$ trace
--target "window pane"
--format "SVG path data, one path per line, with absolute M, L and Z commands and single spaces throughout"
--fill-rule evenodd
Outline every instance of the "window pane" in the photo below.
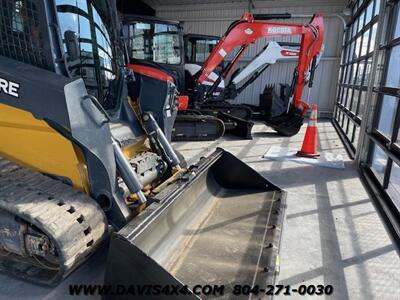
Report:
M 112 33 L 107 14 L 104 10 L 102 14 L 96 13 L 96 7 L 102 7 L 102 1 L 99 1 L 90 8 L 94 15 L 90 14 L 83 16 L 76 13 L 76 6 L 80 9 L 87 10 L 86 4 L 89 1 L 71 0 L 56 1 L 58 5 L 65 4 L 71 5 L 73 7 L 57 7 L 59 23 L 62 37 L 67 30 L 71 30 L 75 32 L 78 38 L 80 49 L 80 56 L 77 60 L 67 55 L 67 65 L 72 77 L 78 76 L 83 78 L 89 93 L 98 98 L 102 105 L 107 93 L 106 89 L 109 85 L 109 82 L 114 79 L 115 65 L 112 61 L 114 54 L 109 44 L 109 34 Z M 95 27 L 95 23 L 103 30 L 102 34 L 99 29 Z M 106 68 L 111 72 L 106 72 L 102 67 Z M 99 48 L 99 44 L 103 47 L 104 51 Z M 107 106 L 106 109 L 111 109 L 111 106 Z
M 341 89 L 341 88 L 338 84 L 336 92 L 336 102 L 338 100 L 340 95 Z
M 360 117 L 362 117 L 364 112 L 365 101 L 366 97 L 366 91 L 362 91 L 361 94 L 359 101 L 359 107 L 357 115 Z
M 359 139 L 360 131 L 360 127 L 358 126 L 356 126 L 355 134 L 354 139 L 353 145 L 357 148 L 358 143 Z
M 348 134 L 349 123 L 349 119 L 346 114 L 345 119 L 344 128 L 343 128 L 346 134 L 347 136 Z
M 383 150 L 378 146 L 375 144 L 373 145 L 372 154 L 372 160 L 369 164 L 371 168 L 375 175 L 381 183 L 382 185 L 385 170 L 387 162 L 387 157 Z
M 363 37 L 359 36 L 356 41 L 355 51 L 354 55 L 354 59 L 357 59 L 360 55 L 361 44 L 362 38 Z
M 354 53 L 354 49 L 355 41 L 351 42 L 350 46 L 349 55 L 347 61 L 348 62 L 353 60 Z
M 199 40 L 197 41 L 196 42 L 196 61 L 198 61 L 200 62 L 205 60 L 206 56 L 206 41 L 204 40 Z
M 350 125 L 352 126 L 351 132 L 351 136 L 349 137 L 351 141 L 354 146 L 358 146 L 355 144 L 354 143 L 354 138 L 357 126 L 354 124 Z
M 367 8 L 366 13 L 366 24 L 370 22 L 372 18 L 373 10 L 373 4 L 374 4 L 372 0 L 371 2 Z
M 92 5 L 93 18 L 96 25 L 99 26 L 102 31 L 107 34 L 107 26 L 106 28 L 105 24 L 97 11 Z M 107 38 L 109 39 L 108 36 Z
M 343 101 L 343 95 L 346 88 L 342 87 L 340 87 L 339 96 L 338 100 L 342 105 Z
M 361 48 L 361 56 L 365 56 L 368 52 L 368 48 L 369 38 L 370 30 L 366 31 L 363 35 L 363 38 Z
M 349 83 L 350 81 L 350 74 L 351 76 L 350 72 L 351 74 L 352 65 L 348 65 L 347 68 L 346 74 L 345 83 Z
M 387 191 L 389 195 L 394 202 L 398 209 L 400 209 L 400 168 L 397 164 L 393 163 L 388 189 Z
M 216 45 L 218 41 L 216 40 L 206 40 L 198 39 L 200 40 L 196 40 L 194 45 L 195 47 L 195 61 L 193 62 L 199 63 L 203 63 L 210 54 Z
M 339 74 L 339 78 L 338 82 L 341 83 L 343 83 L 343 80 L 345 67 L 341 67 L 340 70 Z
M 381 0 L 375 0 L 375 6 L 374 15 L 378 15 L 380 10 L 380 4 Z
M 368 59 L 365 71 L 365 75 L 363 83 L 363 86 L 367 86 L 368 84 L 371 72 L 372 64 L 372 57 Z
M 343 88 L 342 96 L 341 100 L 341 104 L 344 105 L 345 105 L 345 101 L 347 96 L 347 92 L 348 88 Z
M 181 62 L 180 51 L 179 52 L 180 47 L 179 43 L 180 41 L 178 33 L 178 27 L 174 25 L 170 25 L 154 23 L 138 22 L 130 26 L 130 52 L 131 58 L 148 60 L 160 63 L 173 64 L 178 64 Z
M 354 127 L 353 123 L 352 123 L 349 118 L 348 125 L 346 133 L 347 137 L 351 142 L 352 140 L 352 139 Z
M 77 34 L 79 38 L 84 38 L 91 39 L 91 36 L 89 20 L 86 18 L 73 13 L 66 13 L 60 12 L 58 13 L 61 32 L 63 33 L 68 30 L 73 31 Z M 77 23 L 77 21 L 78 17 L 79 19 Z
M 341 104 L 345 105 L 343 104 L 345 104 L 345 100 L 347 96 L 347 94 L 348 88 L 343 88 L 341 99 Z
M 100 49 L 98 49 L 98 52 L 100 61 L 100 65 L 105 68 L 112 71 L 112 60 L 108 53 L 107 53 Z
M 397 106 L 397 102 L 396 98 L 392 96 L 384 95 L 382 101 L 378 127 L 377 129 L 389 137 L 390 137 L 392 133 L 394 120 Z
M 347 68 L 346 66 L 342 66 L 341 69 L 340 74 L 340 78 L 339 83 L 344 83 L 346 68 Z
M 377 23 L 373 25 L 371 32 L 371 38 L 369 50 L 369 53 L 373 52 L 375 48 L 375 44 L 377 28 Z
M 341 60 L 340 64 L 342 64 L 340 65 L 344 64 L 347 56 L 347 52 L 348 52 L 349 47 L 348 45 L 344 47 L 342 51 Z
M 354 84 L 355 80 L 357 73 L 356 75 L 357 69 L 357 65 L 359 64 L 355 63 L 352 66 L 350 81 L 349 83 L 352 84 Z
M 341 113 L 340 109 L 336 108 L 337 113 L 336 114 L 336 119 L 338 123 L 340 123 Z
M 400 63 L 400 44 L 392 49 L 390 53 L 389 64 L 385 86 L 390 87 L 399 88 L 400 86 L 400 73 L 399 69 Z
M 347 96 L 346 106 L 349 110 L 350 108 L 351 102 L 353 93 L 353 89 L 349 88 Z
M 357 69 L 357 74 L 355 84 L 357 85 L 361 85 L 363 76 L 364 74 L 365 65 L 365 61 L 361 61 L 359 64 L 358 71 Z
M 178 34 L 168 34 L 160 33 L 156 36 L 154 38 L 153 50 L 154 48 L 154 60 L 155 62 L 171 64 L 179 64 L 181 60 L 180 56 L 179 47 L 179 38 Z
M 397 18 L 395 23 L 396 23 L 394 31 L 394 34 L 393 39 L 400 37 L 400 14 L 399 16 L 400 12 L 400 6 L 398 3 L 397 6 Z
M 364 11 L 360 16 L 359 18 L 360 20 L 359 19 L 358 32 L 359 32 L 361 31 L 364 25 L 364 21 L 365 13 Z
M 56 3 L 58 5 L 69 5 L 77 7 L 81 9 L 87 13 L 88 12 L 87 5 L 87 1 L 85 0 L 57 0 Z
M 397 144 L 400 145 L 400 130 L 399 130 L 396 141 Z
M 355 20 L 355 21 L 352 26 L 352 37 L 354 37 L 356 35 L 358 27 L 358 23 L 359 19 Z
M 351 109 L 352 112 L 356 112 L 357 105 L 359 96 L 359 90 L 355 89 L 353 93 L 353 97 Z

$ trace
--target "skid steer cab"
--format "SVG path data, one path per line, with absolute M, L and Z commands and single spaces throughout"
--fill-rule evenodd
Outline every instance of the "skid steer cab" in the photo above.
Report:
M 170 128 L 176 116 L 176 89 L 170 77 L 152 88 L 166 91 L 165 97 L 151 96 L 152 85 L 142 84 L 136 98 L 129 90 L 140 78 L 123 68 L 123 45 L 119 35 L 120 29 L 114 1 L 93 1 L 3 0 L 0 15 L 0 31 L 5 37 L 0 44 L 0 76 L 2 83 L 0 98 L 0 245 L 0 272 L 42 285 L 55 285 L 70 274 L 104 243 L 111 240 L 105 279 L 105 283 L 134 285 L 171 283 L 190 285 L 207 281 L 272 283 L 276 279 L 279 246 L 284 212 L 285 193 L 227 151 L 218 149 L 191 167 L 186 167 L 184 159 L 169 143 Z M 264 272 L 264 266 L 272 267 L 269 272 Z

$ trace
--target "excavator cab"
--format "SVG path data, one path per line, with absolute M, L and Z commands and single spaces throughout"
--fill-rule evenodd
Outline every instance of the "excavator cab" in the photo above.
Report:
M 137 95 L 143 84 L 150 83 L 153 87 L 170 77 L 178 88 L 178 107 L 179 111 L 172 130 L 172 141 L 192 141 L 215 140 L 227 133 L 246 138 L 251 138 L 251 130 L 253 123 L 247 121 L 242 118 L 249 118 L 251 111 L 248 107 L 227 108 L 222 106 L 216 111 L 205 107 L 199 108 L 194 106 L 193 98 L 200 93 L 196 88 L 196 82 L 193 76 L 202 68 L 197 64 L 189 63 L 185 53 L 183 29 L 181 22 L 152 17 L 136 15 L 122 14 L 123 30 L 127 48 L 127 68 L 135 71 L 141 82 L 131 89 L 132 93 Z M 215 100 L 220 101 L 223 97 L 224 86 L 223 82 L 214 94 Z M 162 89 L 156 89 L 158 97 L 164 97 L 165 93 Z M 210 52 L 216 42 L 214 38 L 207 47 Z M 193 45 L 193 51 L 197 51 L 201 48 Z M 213 73 L 210 78 L 218 78 L 217 74 Z M 155 95 L 156 91 L 154 87 L 151 93 Z M 202 58 L 205 59 L 205 52 Z
M 172 22 L 158 23 L 155 18 L 130 15 L 123 16 L 123 23 L 130 25 L 122 27 L 127 51 L 126 58 L 126 67 L 135 73 L 135 80 L 128 84 L 128 93 L 131 99 L 135 101 L 145 110 L 157 111 L 159 116 L 164 114 L 164 117 L 156 119 L 167 138 L 170 141 L 174 123 L 164 122 L 166 116 L 164 112 L 168 107 L 162 107 L 155 101 L 145 101 L 152 98 L 163 99 L 172 96 L 173 100 L 167 105 L 176 108 L 179 100 L 178 91 L 182 91 L 183 76 L 183 51 L 179 46 L 183 40 L 181 25 L 179 22 Z M 175 108 L 174 115 L 175 122 L 177 112 Z
M 0 225 L 0 272 L 42 285 L 55 285 L 70 274 L 104 243 L 110 241 L 105 283 L 113 285 L 185 283 L 190 285 L 206 279 L 201 274 L 215 274 L 215 281 L 273 284 L 278 270 L 278 256 L 286 193 L 228 152 L 218 149 L 192 166 L 186 167 L 183 160 L 170 144 L 168 138 L 168 124 L 174 120 L 176 109 L 176 88 L 171 78 L 166 78 L 168 92 L 164 97 L 152 96 L 150 86 L 144 84 L 139 92 L 139 102 L 129 90 L 129 86 L 139 79 L 123 66 L 123 44 L 119 34 L 120 28 L 114 1 L 93 0 L 1 0 L 0 25 Z M 217 268 L 207 262 L 223 259 L 225 267 Z
M 221 37 L 216 36 L 199 34 L 188 33 L 184 35 L 185 54 L 186 58 L 186 63 L 192 63 L 202 65 L 205 61 L 216 45 Z M 223 68 L 223 65 L 220 66 Z

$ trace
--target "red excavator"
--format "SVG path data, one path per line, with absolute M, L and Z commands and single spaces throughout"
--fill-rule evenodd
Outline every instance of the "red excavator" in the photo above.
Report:
M 185 97 L 180 97 L 181 109 L 189 109 L 190 114 L 181 112 L 176 121 L 173 132 L 173 140 L 196 140 L 215 139 L 222 135 L 226 128 L 248 138 L 252 125 L 247 120 L 251 118 L 252 111 L 248 106 L 229 103 L 226 98 L 239 93 L 250 84 L 270 65 L 281 59 L 298 58 L 298 63 L 295 69 L 290 89 L 286 94 L 286 99 L 277 99 L 285 102 L 276 104 L 281 107 L 278 114 L 270 115 L 264 121 L 282 135 L 289 136 L 296 134 L 300 130 L 304 116 L 308 109 L 308 103 L 301 100 L 305 84 L 312 86 L 314 74 L 323 46 L 324 23 L 322 15 L 316 13 L 308 24 L 289 24 L 266 22 L 272 19 L 292 19 L 292 14 L 257 14 L 245 13 L 240 20 L 233 22 L 224 35 L 216 45 L 202 66 L 198 68 L 198 72 L 186 68 L 186 72 L 182 72 L 183 64 L 182 59 L 184 55 L 179 43 L 182 43 L 181 23 L 175 22 L 175 28 L 171 28 L 172 21 L 161 21 L 155 18 L 132 16 L 125 16 L 124 20 L 126 37 L 134 47 L 128 47 L 129 67 L 137 71 L 145 65 L 173 76 L 181 94 L 189 95 L 189 103 Z M 240 59 L 249 46 L 258 40 L 264 38 L 286 37 L 298 35 L 301 39 L 297 45 L 278 44 L 281 48 L 278 54 L 273 51 L 269 53 L 277 58 L 267 56 L 268 44 L 245 69 L 239 72 L 233 72 Z M 145 39 L 146 35 L 153 36 L 153 45 L 147 45 L 147 49 L 137 49 L 138 39 Z M 232 60 L 228 62 L 218 74 L 215 72 L 229 53 L 233 53 L 238 48 Z M 235 83 L 235 78 L 239 78 L 242 72 L 248 74 L 246 82 L 239 87 Z M 142 30 L 148 24 L 159 24 L 164 22 L 166 31 L 161 30 L 162 26 L 152 26 L 159 30 Z M 178 53 L 182 56 L 179 61 L 169 62 L 168 59 L 175 58 Z M 225 81 L 231 76 L 231 83 L 225 87 Z M 282 48 L 282 46 L 295 46 L 299 49 Z M 170 41 L 166 43 L 160 40 L 167 41 L 169 36 Z M 257 65 L 252 63 L 258 59 Z M 271 107 L 277 105 L 271 102 Z M 181 82 L 185 83 L 184 89 Z M 176 37 L 171 39 L 172 34 Z M 160 39 L 162 35 L 166 36 Z

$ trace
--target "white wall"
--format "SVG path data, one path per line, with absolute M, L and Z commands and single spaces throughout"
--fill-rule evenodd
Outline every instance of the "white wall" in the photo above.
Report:
M 325 23 L 325 53 L 317 70 L 313 87 L 310 96 L 310 102 L 319 104 L 319 113 L 327 115 L 333 112 L 335 94 L 337 81 L 342 40 L 343 24 L 338 18 L 331 16 L 331 14 L 340 12 L 345 8 L 346 0 L 293 1 L 281 0 L 279 1 L 255 1 L 256 7 L 252 12 L 257 13 L 281 13 L 288 12 L 296 14 L 311 14 L 316 11 L 320 11 L 326 14 Z M 174 5 L 168 4 L 168 1 L 153 1 L 152 5 L 155 9 L 158 17 L 184 21 L 184 28 L 186 32 L 216 35 L 222 36 L 232 21 L 238 19 L 247 8 L 247 2 L 203 3 L 208 1 L 189 1 Z M 264 89 L 266 83 L 290 83 L 296 62 L 281 62 L 271 67 L 241 94 L 234 102 L 243 103 L 258 104 L 260 92 Z M 238 66 L 245 65 L 247 60 L 259 52 L 266 43 L 266 39 L 252 46 L 243 57 L 243 62 Z M 292 19 L 290 22 L 308 22 L 309 18 Z M 307 99 L 308 88 L 306 88 L 302 98 Z M 284 39 L 288 41 L 297 41 L 294 39 Z

